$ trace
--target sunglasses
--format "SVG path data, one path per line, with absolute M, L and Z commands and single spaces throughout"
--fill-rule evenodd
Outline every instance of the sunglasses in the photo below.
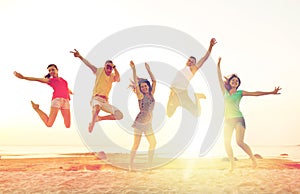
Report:
M 110 65 L 106 65 L 106 69 L 112 70 L 114 68 Z

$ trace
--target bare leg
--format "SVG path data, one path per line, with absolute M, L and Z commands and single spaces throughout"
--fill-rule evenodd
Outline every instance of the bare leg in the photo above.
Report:
M 171 90 L 167 106 L 167 115 L 168 117 L 172 117 L 176 110 L 179 105 L 179 100 L 177 94 L 173 91 Z
M 152 164 L 155 150 L 156 144 L 156 139 L 154 135 L 154 133 L 150 133 L 152 134 L 146 135 L 146 137 L 149 143 L 148 158 L 148 167 L 152 167 Z
M 59 110 L 59 108 L 51 107 L 49 117 L 48 116 L 48 115 L 41 110 L 39 109 L 39 105 L 34 103 L 32 100 L 31 103 L 33 108 L 38 114 L 44 123 L 47 127 L 52 127 L 53 124 L 55 120 Z
M 201 110 L 200 99 L 206 99 L 206 96 L 204 94 L 200 93 L 196 93 L 194 94 L 195 98 L 195 103 L 192 101 L 188 95 L 188 91 L 183 92 L 185 93 L 181 93 L 180 98 L 182 106 L 185 108 L 192 114 L 196 117 L 200 116 L 201 114 Z
M 233 132 L 233 128 L 226 126 L 226 125 L 225 123 L 224 132 L 224 141 L 225 149 L 229 159 L 230 165 L 229 171 L 233 171 L 234 167 L 234 159 L 233 152 L 231 144 L 231 141 Z
M 130 164 L 129 168 L 131 168 L 128 170 L 132 170 L 133 168 L 134 159 L 136 154 L 136 152 L 139 146 L 141 139 L 142 135 L 140 134 L 135 134 L 134 137 L 134 142 L 131 150 L 130 159 Z
M 240 124 L 239 123 L 236 127 L 236 141 L 239 147 L 241 147 L 248 155 L 252 161 L 252 164 L 254 168 L 257 166 L 256 160 L 252 152 L 250 147 L 244 142 L 245 128 Z
M 123 113 L 120 111 L 118 110 L 113 113 L 115 114 L 112 114 L 104 116 L 98 116 L 96 122 L 104 120 L 121 120 L 123 117 Z
M 196 93 L 194 94 L 195 96 L 196 109 L 196 113 L 193 115 L 198 116 L 202 115 L 201 114 L 201 108 L 200 99 L 206 99 L 206 98 L 205 94 L 201 93 Z
M 71 123 L 70 119 L 71 121 L 70 110 L 71 109 L 61 109 L 61 112 L 64 119 L 64 123 L 66 127 L 66 128 L 70 128 Z
M 93 108 L 92 113 L 92 120 L 89 124 L 88 131 L 91 133 L 92 132 L 96 121 L 97 121 L 99 112 L 100 112 L 100 107 L 99 105 L 95 105 Z

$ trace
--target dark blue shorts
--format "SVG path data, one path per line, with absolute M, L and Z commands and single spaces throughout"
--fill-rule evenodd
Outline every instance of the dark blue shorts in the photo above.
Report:
M 229 118 L 225 119 L 225 127 L 231 128 L 235 128 L 239 122 L 246 130 L 246 126 L 245 121 L 243 117 L 237 117 L 235 118 Z

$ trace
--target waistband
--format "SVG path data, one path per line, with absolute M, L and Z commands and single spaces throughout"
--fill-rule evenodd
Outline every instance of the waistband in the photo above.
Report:
M 108 100 L 108 97 L 107 97 L 103 95 L 96 94 L 95 96 L 102 98 L 106 100 Z

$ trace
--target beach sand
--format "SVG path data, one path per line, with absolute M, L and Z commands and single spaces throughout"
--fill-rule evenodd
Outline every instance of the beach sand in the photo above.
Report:
M 258 168 L 252 169 L 250 159 L 239 159 L 236 163 L 236 169 L 231 173 L 227 170 L 229 163 L 221 158 L 178 159 L 157 168 L 150 170 L 146 170 L 130 171 L 115 167 L 100 160 L 92 154 L 75 154 L 52 158 L 7 159 L 0 159 L 0 193 L 110 193 L 193 193 L 216 194 L 220 193 L 249 194 L 262 193 L 266 194 L 275 193 L 285 194 L 289 193 L 296 194 L 300 193 L 300 164 L 286 159 L 258 159 Z M 108 158 L 118 158 L 124 162 L 129 157 L 124 154 L 108 154 Z

